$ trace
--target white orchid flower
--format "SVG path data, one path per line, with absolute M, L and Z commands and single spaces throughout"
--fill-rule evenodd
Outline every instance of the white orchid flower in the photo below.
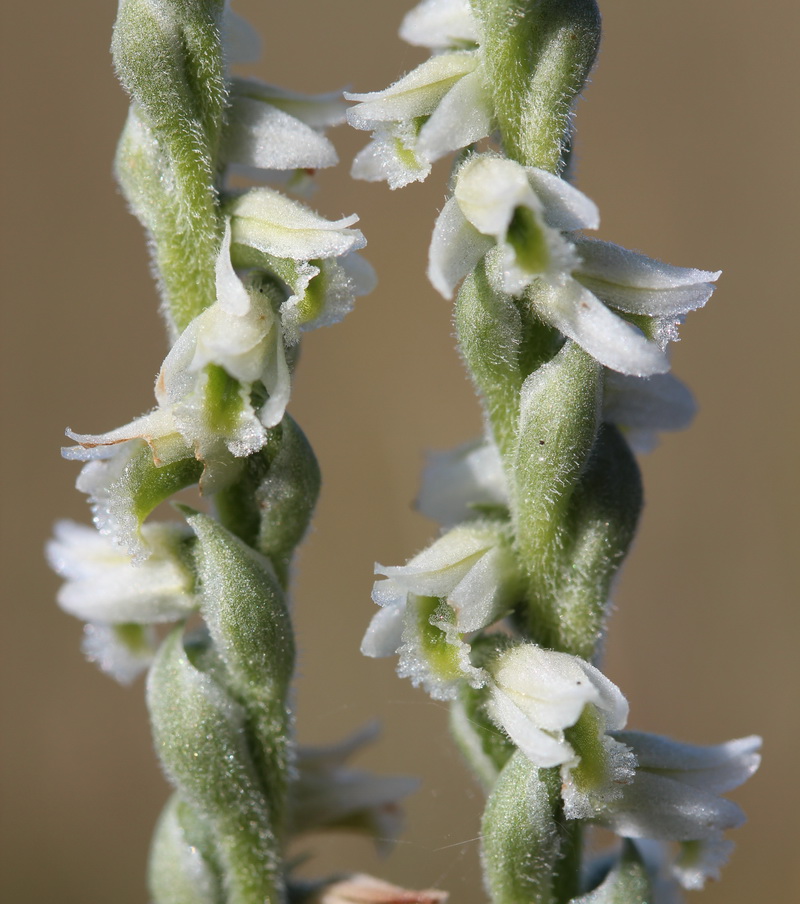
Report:
M 428 453 L 416 506 L 420 513 L 446 527 L 451 527 L 461 522 L 478 518 L 487 510 L 507 509 L 509 500 L 506 479 L 499 450 L 494 442 L 487 438 L 479 438 L 449 450 Z
M 624 727 L 628 713 L 628 704 L 620 690 L 596 668 L 578 657 L 544 649 L 533 644 L 520 644 L 502 652 L 488 668 L 491 678 L 487 709 L 492 718 L 531 761 L 540 768 L 560 767 L 565 798 L 565 814 L 574 819 L 575 804 L 589 792 L 599 798 L 612 800 L 619 796 L 621 786 L 633 778 L 635 759 L 626 746 L 610 737 L 607 731 Z
M 719 273 L 670 266 L 607 242 L 591 240 L 574 233 L 579 229 L 597 229 L 600 220 L 596 206 L 572 185 L 548 172 L 489 155 L 472 155 L 456 173 L 454 195 L 446 203 L 436 223 L 430 249 L 429 279 L 441 294 L 449 298 L 457 284 L 485 255 L 490 279 L 497 290 L 513 295 L 525 294 L 534 312 L 610 369 L 631 375 L 646 376 L 667 371 L 670 365 L 662 347 L 676 336 L 677 324 L 687 312 L 702 306 L 711 294 Z M 634 319 L 651 333 L 650 338 L 625 318 Z
M 476 51 L 454 51 L 434 56 L 384 91 L 363 94 L 345 93 L 345 98 L 358 103 L 346 113 L 348 121 L 354 128 L 373 132 L 373 141 L 356 156 L 352 169 L 352 177 L 371 181 L 386 181 L 393 190 L 414 181 L 423 181 L 430 172 L 432 163 L 449 153 L 476 142 L 490 133 L 493 115 L 491 102 L 480 58 Z
M 381 657 L 399 653 L 398 674 L 409 677 L 415 685 L 423 684 L 435 699 L 452 699 L 463 679 L 476 687 L 484 685 L 486 678 L 485 672 L 472 666 L 469 659 L 470 646 L 462 640 L 463 635 L 478 631 L 503 617 L 514 603 L 520 580 L 508 537 L 502 527 L 486 522 L 452 529 L 402 567 L 376 566 L 376 572 L 387 578 L 374 584 L 372 597 L 382 609 L 373 618 L 363 640 L 361 650 L 366 656 Z
M 290 394 L 290 373 L 285 347 L 298 341 L 300 331 L 336 322 L 352 307 L 354 297 L 371 289 L 375 279 L 371 267 L 352 252 L 366 244 L 360 231 L 351 228 L 353 216 L 332 223 L 271 189 L 260 188 L 243 195 L 232 204 L 232 226 L 227 223 L 216 266 L 216 301 L 189 324 L 166 357 L 154 387 L 158 408 L 122 427 L 100 435 L 66 432 L 78 445 L 64 451 L 65 457 L 88 462 L 79 478 L 78 488 L 92 496 L 98 528 L 140 559 L 149 553 L 137 534 L 140 523 L 132 482 L 126 478 L 142 443 L 146 443 L 158 468 L 195 458 L 202 464 L 201 487 L 205 493 L 220 488 L 237 470 L 236 460 L 259 451 L 266 442 L 268 429 L 281 422 Z M 239 250 L 254 256 L 249 266 L 257 267 L 243 283 L 231 260 L 232 236 Z M 261 406 L 254 405 L 254 389 L 262 385 L 268 396 Z
M 258 179 L 265 177 L 282 181 L 281 174 L 287 171 L 304 174 L 334 165 L 339 161 L 334 146 L 322 133 L 324 128 L 344 123 L 346 106 L 340 92 L 317 95 L 307 95 L 282 89 L 251 78 L 231 77 L 226 81 L 229 95 L 219 156 L 228 172 Z M 226 3 L 222 19 L 222 43 L 227 65 L 256 62 L 261 57 L 261 41 L 256 31 Z
M 266 428 L 280 422 L 289 394 L 289 373 L 277 314 L 271 297 L 253 284 L 245 288 L 230 263 L 230 232 L 227 228 L 218 259 L 216 277 L 217 301 L 190 323 L 168 354 L 157 377 L 155 393 L 159 408 L 125 426 L 101 435 L 77 434 L 68 430 L 68 435 L 79 444 L 77 449 L 67 450 L 66 457 L 82 459 L 106 459 L 116 446 L 143 439 L 152 449 L 155 464 L 162 465 L 193 456 L 206 464 L 254 453 L 266 443 Z M 257 413 L 250 400 L 254 382 L 262 381 L 270 397 Z M 94 484 L 92 471 L 85 482 Z
M 142 539 L 151 554 L 149 560 L 136 567 L 131 556 L 120 551 L 109 538 L 87 526 L 68 521 L 56 523 L 54 539 L 46 545 L 49 564 L 65 580 L 56 597 L 63 610 L 86 621 L 82 648 L 87 658 L 121 683 L 128 684 L 148 667 L 157 650 L 157 636 L 151 625 L 184 619 L 197 608 L 198 602 L 193 593 L 193 578 L 184 561 L 184 545 L 192 533 L 180 525 L 155 524 L 144 526 Z
M 108 625 L 123 624 L 148 624 L 177 621 L 184 618 L 197 608 L 198 602 L 194 594 L 193 577 L 185 562 L 187 540 L 193 536 L 187 527 L 175 524 L 152 523 L 142 528 L 142 540 L 148 547 L 151 553 L 147 561 L 138 566 L 107 537 L 90 527 L 69 521 L 59 521 L 55 527 L 55 536 L 47 545 L 47 557 L 51 566 L 65 581 L 57 595 L 58 604 L 67 612 L 86 621 Z
M 328 747 L 298 747 L 296 762 L 297 776 L 290 789 L 290 826 L 293 833 L 340 828 L 373 836 L 380 851 L 386 853 L 402 830 L 402 814 L 399 801 L 417 788 L 418 780 L 401 776 L 380 776 L 350 768 L 345 763 L 374 740 L 378 732 L 377 724 L 372 723 L 341 743 Z

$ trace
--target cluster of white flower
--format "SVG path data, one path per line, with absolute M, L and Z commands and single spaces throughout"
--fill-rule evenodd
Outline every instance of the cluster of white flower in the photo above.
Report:
M 321 130 L 345 121 L 342 95 L 304 96 L 253 80 L 228 77 L 229 102 L 220 147 L 222 214 L 225 222 L 215 267 L 216 300 L 185 327 L 164 360 L 155 384 L 156 408 L 131 422 L 101 435 L 67 432 L 77 445 L 64 450 L 64 457 L 85 462 L 77 487 L 89 495 L 100 537 L 76 525 L 63 525 L 50 549 L 53 566 L 69 581 L 60 597 L 63 606 L 88 620 L 87 639 L 93 658 L 109 671 L 128 678 L 147 665 L 152 638 L 119 626 L 183 618 L 189 600 L 185 594 L 152 594 L 166 556 L 171 562 L 173 542 L 158 528 L 142 528 L 142 520 L 169 492 L 151 494 L 159 483 L 173 490 L 198 481 L 204 494 L 222 489 L 239 475 L 241 460 L 265 447 L 269 430 L 282 421 L 290 393 L 292 351 L 303 331 L 338 322 L 352 307 L 355 298 L 372 290 L 375 280 L 371 266 L 356 253 L 366 243 L 353 215 L 331 222 L 300 202 L 264 185 L 239 192 L 226 188 L 228 176 L 239 173 L 269 179 L 289 174 L 293 185 L 316 169 L 337 163 L 336 151 Z M 247 23 L 226 7 L 224 22 L 226 62 L 250 62 L 259 56 L 258 38 Z M 129 146 L 155 142 L 154 136 L 133 111 L 124 136 Z M 95 593 L 85 595 L 83 580 L 95 566 Z M 81 598 L 79 613 L 69 602 Z

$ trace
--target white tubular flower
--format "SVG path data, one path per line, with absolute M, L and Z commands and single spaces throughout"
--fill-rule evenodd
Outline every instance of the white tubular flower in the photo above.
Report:
M 372 723 L 338 745 L 316 748 L 300 747 L 297 752 L 297 777 L 291 786 L 290 815 L 291 832 L 298 833 L 331 829 L 341 829 L 365 833 L 373 837 L 380 852 L 387 852 L 402 829 L 402 814 L 399 801 L 416 789 L 418 783 L 416 779 L 400 776 L 380 776 L 346 767 L 347 761 L 376 738 L 378 725 Z
M 57 595 L 58 604 L 67 612 L 86 621 L 108 625 L 172 622 L 187 617 L 198 605 L 194 592 L 194 579 L 185 561 L 187 540 L 193 536 L 189 529 L 180 525 L 155 523 L 142 527 L 142 540 L 152 553 L 144 564 L 135 567 L 130 556 L 120 551 L 111 540 L 90 527 L 69 521 L 59 521 L 55 527 L 55 536 L 47 545 L 47 557 L 51 566 L 65 581 Z
M 599 227 L 597 207 L 569 183 L 548 172 L 489 155 L 472 155 L 457 172 L 453 197 L 447 201 L 435 225 L 430 251 L 429 278 L 438 291 L 449 299 L 458 283 L 486 254 L 490 278 L 496 289 L 515 296 L 526 292 L 534 313 L 576 342 L 606 367 L 629 375 L 646 376 L 667 371 L 670 366 L 662 347 L 677 337 L 676 326 L 687 312 L 702 306 L 711 294 L 719 273 L 670 266 L 607 242 L 592 240 L 573 234 L 575 230 Z M 629 317 L 649 333 L 649 337 L 625 319 Z
M 570 818 L 583 816 L 584 800 L 590 793 L 595 798 L 612 800 L 620 795 L 620 786 L 632 779 L 635 760 L 625 745 L 608 736 L 607 731 L 625 726 L 629 707 L 621 691 L 596 668 L 578 657 L 543 649 L 533 644 L 520 644 L 502 653 L 488 668 L 491 678 L 488 712 L 492 718 L 531 761 L 540 768 L 561 767 L 566 815 Z
M 347 112 L 348 123 L 355 128 L 373 132 L 373 141 L 356 156 L 352 169 L 352 177 L 371 181 L 387 181 L 392 189 L 426 178 L 431 169 L 431 164 L 445 155 L 486 137 L 491 131 L 493 113 L 489 94 L 484 83 L 483 69 L 477 51 L 454 51 L 434 56 L 384 91 L 361 94 L 344 93 L 347 99 L 358 103 Z
M 632 751 L 638 763 L 634 780 L 623 788 L 618 798 L 598 808 L 591 819 L 626 837 L 679 843 L 677 857 L 671 867 L 673 874 L 685 889 L 702 888 L 706 878 L 717 878 L 732 849 L 732 844 L 723 838 L 724 831 L 740 826 L 746 819 L 739 806 L 719 795 L 742 784 L 756 771 L 760 763 L 761 738 L 752 736 L 713 746 L 688 745 L 661 736 L 639 732 L 617 731 L 612 736 Z
M 444 904 L 448 899 L 448 893 L 432 889 L 415 891 L 403 888 L 365 874 L 355 874 L 345 879 L 326 884 L 314 892 L 308 899 L 308 904 Z
M 435 50 L 448 50 L 471 47 L 479 43 L 478 24 L 473 14 L 469 0 L 424 0 L 407 13 L 400 27 L 399 34 L 402 39 L 411 45 L 425 47 Z
M 486 682 L 486 673 L 470 664 L 470 646 L 462 640 L 463 635 L 483 629 L 505 615 L 516 600 L 520 579 L 508 536 L 502 527 L 485 522 L 453 529 L 402 567 L 376 566 L 376 573 L 385 575 L 387 580 L 375 582 L 372 597 L 382 610 L 374 616 L 363 640 L 361 650 L 366 656 L 379 657 L 399 654 L 398 674 L 411 679 L 415 686 L 423 684 L 434 699 L 451 699 L 464 679 L 477 688 Z

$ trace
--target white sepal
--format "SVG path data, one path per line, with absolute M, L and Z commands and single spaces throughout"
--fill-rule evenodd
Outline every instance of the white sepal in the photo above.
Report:
M 464 215 L 455 198 L 449 198 L 445 204 L 436 220 L 429 251 L 428 278 L 436 290 L 447 299 L 451 298 L 456 285 L 471 272 L 480 260 L 493 246 L 492 239 L 476 230 Z
M 288 114 L 315 129 L 321 129 L 345 123 L 347 106 L 340 91 L 313 95 L 292 91 L 256 80 L 251 79 L 233 78 L 231 82 L 231 92 L 234 97 L 244 97 L 266 103 Z
M 491 97 L 485 85 L 482 67 L 478 68 L 460 78 L 443 98 L 419 131 L 414 152 L 423 160 L 432 163 L 449 153 L 478 141 L 490 133 L 493 119 L 493 107 Z
M 697 407 L 692 393 L 684 383 L 671 374 L 658 374 L 645 378 L 630 376 L 607 370 L 605 374 L 604 420 L 616 424 L 622 428 L 631 447 L 637 453 L 648 453 L 658 444 L 657 431 L 686 429 L 693 420 Z
M 309 904 L 444 904 L 448 899 L 448 893 L 434 889 L 420 890 L 412 890 L 400 887 L 365 874 L 355 874 L 343 879 L 338 879 L 323 886 L 314 892 L 307 900 Z

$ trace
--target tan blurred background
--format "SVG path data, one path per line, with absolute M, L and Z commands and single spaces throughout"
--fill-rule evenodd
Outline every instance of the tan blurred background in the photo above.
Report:
M 706 904 L 800 900 L 797 864 L 798 659 L 796 338 L 800 323 L 795 281 L 798 133 L 796 91 L 797 3 L 780 0 L 758 7 L 749 0 L 606 0 L 604 52 L 578 116 L 578 185 L 601 205 L 601 236 L 679 264 L 726 271 L 708 309 L 690 317 L 674 355 L 675 371 L 693 387 L 702 408 L 692 431 L 668 437 L 643 463 L 648 503 L 641 532 L 617 592 L 607 671 L 630 697 L 633 726 L 707 743 L 758 731 L 766 738 L 764 770 L 736 795 L 750 816 L 723 882 L 704 893 Z M 113 76 L 107 51 L 116 3 L 6 4 L 3 40 L 4 257 L 4 529 L 3 772 L 2 898 L 28 904 L 143 904 L 145 859 L 151 828 L 167 791 L 151 751 L 141 683 L 123 690 L 81 660 L 79 625 L 52 602 L 57 583 L 42 561 L 42 547 L 55 517 L 88 518 L 83 498 L 71 488 L 77 468 L 57 457 L 64 427 L 102 432 L 151 407 L 151 382 L 165 351 L 141 232 L 118 195 L 109 171 L 127 103 Z M 378 715 L 385 724 L 380 746 L 362 761 L 378 769 L 421 775 L 422 788 L 409 802 L 407 831 L 390 860 L 380 863 L 364 840 L 314 838 L 312 870 L 362 868 L 414 886 L 437 884 L 465 904 L 483 902 L 477 865 L 480 795 L 446 738 L 445 709 L 394 676 L 392 663 L 361 659 L 358 644 L 373 609 L 369 596 L 373 561 L 398 565 L 425 543 L 435 528 L 411 510 L 424 449 L 449 447 L 479 431 L 479 411 L 453 348 L 449 307 L 423 279 L 429 233 L 443 195 L 448 166 L 439 163 L 428 183 L 391 194 L 384 186 L 349 183 L 346 164 L 367 136 L 334 132 L 345 165 L 324 176 L 314 204 L 329 217 L 358 211 L 382 283 L 343 324 L 308 336 L 290 408 L 317 449 L 326 479 L 319 514 L 299 565 L 295 607 L 301 650 L 297 700 L 301 739 L 329 742 Z M 238 2 L 267 38 L 260 76 L 299 90 L 380 89 L 423 57 L 395 37 L 406 2 Z

